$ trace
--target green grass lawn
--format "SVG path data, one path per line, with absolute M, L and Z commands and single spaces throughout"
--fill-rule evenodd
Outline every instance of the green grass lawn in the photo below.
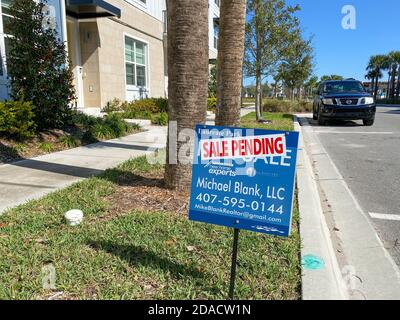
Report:
M 137 189 L 132 189 L 130 181 L 141 181 L 135 188 L 147 188 L 147 180 L 162 179 L 163 165 L 149 165 L 144 157 L 127 162 L 115 169 L 109 170 L 101 177 L 87 179 L 70 187 L 9 211 L 0 218 L 0 299 L 46 299 L 58 293 L 58 299 L 225 299 L 228 291 L 232 237 L 232 231 L 226 228 L 189 221 L 186 214 L 161 210 L 151 211 L 144 209 L 116 210 L 116 205 L 123 207 Z M 298 229 L 297 204 L 294 211 L 293 233 L 289 240 L 245 231 L 241 232 L 239 247 L 239 259 L 236 297 L 242 299 L 300 299 L 301 274 L 299 258 L 300 244 Z M 78 207 L 85 212 L 84 223 L 76 227 L 68 227 L 62 218 L 65 211 Z M 50 264 L 55 267 L 56 275 L 55 290 L 42 289 L 42 268 Z M 281 117 L 281 121 L 288 127 L 287 119 Z M 246 117 L 245 124 L 251 124 L 250 117 Z
M 291 114 L 277 113 L 269 113 L 263 112 L 263 119 L 273 121 L 269 124 L 258 123 L 255 119 L 255 111 L 243 117 L 242 118 L 242 126 L 250 128 L 259 128 L 263 129 L 274 130 L 293 131 L 294 127 L 293 122 L 293 117 Z

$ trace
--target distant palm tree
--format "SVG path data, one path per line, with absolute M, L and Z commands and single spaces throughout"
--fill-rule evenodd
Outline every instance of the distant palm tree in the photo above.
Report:
M 390 54 L 392 61 L 392 89 L 391 96 L 392 100 L 396 95 L 397 100 L 399 98 L 400 88 L 400 51 L 392 51 Z M 397 76 L 397 87 L 396 84 L 396 74 Z
M 378 98 L 377 97 L 378 90 L 379 84 L 379 79 L 382 78 L 382 70 L 383 70 L 387 69 L 388 61 L 387 56 L 383 55 L 375 55 L 370 58 L 367 68 L 368 71 L 373 71 L 374 73 L 375 80 L 374 93 L 374 99 Z
M 370 88 L 371 92 L 373 91 L 375 80 L 375 74 L 372 70 L 368 72 L 365 76 L 366 79 L 371 81 Z
M 173 189 L 184 190 L 190 188 L 191 176 L 191 157 L 190 152 L 181 152 L 184 148 L 191 147 L 185 139 L 178 139 L 178 135 L 185 132 L 193 132 L 196 124 L 204 124 L 206 119 L 208 88 L 209 61 L 208 56 L 208 0 L 198 0 L 194 1 L 182 0 L 167 0 L 168 30 L 168 84 L 169 104 L 168 109 L 169 121 L 167 151 L 167 163 L 165 167 L 165 178 L 166 186 Z M 175 123 L 176 127 L 171 125 Z M 177 155 L 179 150 L 179 158 Z
M 217 71 L 217 106 L 215 124 L 222 126 L 236 126 L 240 124 L 242 78 L 244 50 L 246 12 L 246 0 L 222 0 L 220 10 L 220 30 L 218 46 Z

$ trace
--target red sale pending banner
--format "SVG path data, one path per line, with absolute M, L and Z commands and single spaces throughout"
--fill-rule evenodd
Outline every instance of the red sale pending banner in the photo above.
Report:
M 267 156 L 282 156 L 286 155 L 286 139 L 285 134 L 276 134 L 278 135 L 256 136 L 251 136 L 230 138 L 201 140 L 200 144 L 201 160 L 215 160 L 230 159 L 247 158 L 251 157 L 256 158 L 264 158 Z

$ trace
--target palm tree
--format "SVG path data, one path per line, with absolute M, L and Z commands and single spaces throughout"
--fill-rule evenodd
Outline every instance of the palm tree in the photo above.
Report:
M 168 41 L 167 45 L 168 55 L 168 65 L 169 121 L 167 149 L 167 163 L 165 169 L 165 181 L 168 188 L 183 190 L 190 188 L 191 176 L 191 166 L 193 143 L 193 130 L 196 124 L 205 123 L 207 106 L 209 65 L 208 58 L 208 0 L 189 1 L 185 0 L 167 0 L 168 24 Z
M 374 87 L 375 79 L 375 75 L 374 70 L 373 72 L 372 70 L 368 72 L 365 76 L 366 79 L 371 81 L 371 88 L 370 86 L 371 93 Z
M 374 95 L 374 99 L 378 98 L 377 97 L 379 83 L 379 79 L 382 78 L 382 70 L 386 69 L 387 67 L 387 63 L 388 61 L 387 56 L 383 55 L 375 55 L 370 58 L 367 68 L 368 71 L 373 71 L 374 73 L 375 80 Z
M 397 100 L 399 98 L 400 90 L 400 51 L 393 51 L 390 53 L 392 60 L 393 64 L 392 75 L 392 94 L 391 98 L 393 99 L 395 96 L 395 90 L 396 92 L 396 96 Z M 397 75 L 397 87 L 396 84 L 396 73 Z
M 246 0 L 222 0 L 220 10 L 220 30 L 218 50 L 217 93 L 216 125 L 227 126 L 237 126 L 240 122 L 241 98 L 241 94 L 243 67 L 244 45 L 246 10 Z

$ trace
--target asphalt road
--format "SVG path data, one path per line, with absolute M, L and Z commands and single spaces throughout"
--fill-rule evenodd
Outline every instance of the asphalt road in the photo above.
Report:
M 371 127 L 364 127 L 361 121 L 331 122 L 324 126 L 318 126 L 316 122 L 310 119 L 309 121 L 324 147 L 343 177 L 364 211 L 370 218 L 385 246 L 392 255 L 396 263 L 400 266 L 400 107 L 378 107 L 375 124 Z

